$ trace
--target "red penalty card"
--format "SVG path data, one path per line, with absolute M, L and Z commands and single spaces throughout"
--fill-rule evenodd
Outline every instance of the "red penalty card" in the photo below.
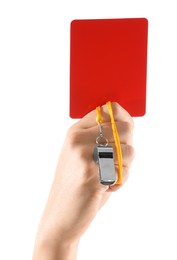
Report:
M 145 18 L 127 18 L 123 19 L 104 19 L 82 20 L 74 20 L 71 22 L 70 37 L 70 118 L 80 118 L 95 108 L 104 104 L 108 101 L 116 101 L 129 112 L 131 116 L 143 116 L 146 111 L 146 85 L 147 63 L 148 20 Z

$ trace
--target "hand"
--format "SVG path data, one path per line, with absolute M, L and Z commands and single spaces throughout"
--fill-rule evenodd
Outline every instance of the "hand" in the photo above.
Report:
M 63 253 L 62 256 L 58 257 L 59 252 L 62 245 L 75 245 L 72 247 L 76 248 L 79 240 L 82 235 L 86 230 L 100 209 L 108 199 L 111 193 L 110 191 L 116 191 L 124 184 L 128 177 L 129 168 L 134 156 L 134 150 L 132 146 L 133 121 L 129 114 L 117 103 L 112 103 L 112 107 L 118 131 L 121 144 L 123 160 L 123 181 L 121 185 L 105 186 L 100 184 L 98 174 L 98 166 L 93 159 L 93 152 L 96 138 L 99 134 L 99 128 L 95 121 L 96 115 L 95 110 L 89 113 L 69 129 L 59 159 L 54 180 L 51 189 L 44 213 L 42 217 L 36 241 L 36 252 L 39 245 L 47 245 L 47 248 L 54 250 L 58 258 L 42 258 L 45 259 L 74 259 L 73 256 L 66 258 Z M 115 149 L 110 120 L 106 105 L 104 105 L 101 109 L 103 120 L 102 128 L 104 136 L 108 139 L 109 143 Z M 115 166 L 117 172 L 117 162 L 115 159 Z

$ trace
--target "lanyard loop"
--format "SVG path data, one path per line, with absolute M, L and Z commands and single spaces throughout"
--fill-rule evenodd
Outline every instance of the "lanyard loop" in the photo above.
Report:
M 99 130 L 99 135 L 96 139 L 96 144 L 102 146 L 107 146 L 108 144 L 108 139 L 103 136 L 101 123 L 98 122 Z

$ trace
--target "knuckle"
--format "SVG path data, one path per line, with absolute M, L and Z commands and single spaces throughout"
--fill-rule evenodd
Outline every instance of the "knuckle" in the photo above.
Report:
M 72 152 L 73 155 L 73 153 L 78 157 L 76 158 L 84 162 L 86 161 L 87 162 L 91 160 L 92 160 L 91 153 L 91 148 L 92 146 L 87 143 L 87 139 L 85 135 L 82 130 L 80 130 L 76 129 L 72 127 L 68 129 L 66 140 L 68 146 Z
M 133 134 L 132 133 L 134 129 L 134 125 L 133 121 L 131 122 L 126 121 L 125 123 L 124 121 L 124 131 L 129 134 Z
M 127 145 L 128 154 L 130 158 L 134 159 L 135 153 L 134 147 L 130 145 Z
M 135 156 L 135 152 L 134 147 L 130 145 L 126 145 L 125 148 L 126 148 L 125 155 L 127 159 L 126 162 L 127 162 L 127 166 L 130 166 Z
M 80 143 L 80 136 L 79 131 L 77 131 L 71 126 L 68 130 L 67 134 L 67 138 L 66 138 L 69 145 L 73 148 L 79 145 Z

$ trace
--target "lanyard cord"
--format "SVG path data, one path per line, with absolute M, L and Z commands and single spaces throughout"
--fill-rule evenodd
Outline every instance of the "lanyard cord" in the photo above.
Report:
M 111 121 L 113 135 L 115 143 L 116 150 L 118 162 L 118 179 L 116 183 L 117 184 L 121 184 L 122 180 L 122 153 L 120 141 L 119 136 L 116 125 L 113 114 L 111 102 L 109 100 L 106 104 L 107 106 Z M 100 107 L 96 107 L 96 122 L 100 124 L 103 122 L 101 114 L 101 110 Z

